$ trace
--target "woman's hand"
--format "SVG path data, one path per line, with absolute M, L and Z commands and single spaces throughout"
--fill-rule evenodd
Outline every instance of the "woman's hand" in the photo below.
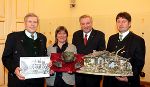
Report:
M 53 75 L 55 72 L 52 70 L 50 70 L 50 75 Z
M 69 75 L 70 74 L 74 73 L 72 71 L 68 71 Z
M 18 79 L 23 80 L 25 80 L 25 77 L 20 74 L 21 69 L 18 67 L 14 70 L 16 71 L 14 72 L 18 78 Z
M 49 69 L 52 65 L 52 61 L 50 59 L 50 62 L 48 63 Z

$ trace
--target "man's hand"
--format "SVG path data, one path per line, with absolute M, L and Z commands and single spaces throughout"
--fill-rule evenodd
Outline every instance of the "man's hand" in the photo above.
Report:
M 119 77 L 115 77 L 120 81 L 128 82 L 128 78 L 125 76 L 121 76 Z
M 25 77 L 20 74 L 20 70 L 21 70 L 18 66 L 15 70 L 15 73 L 17 77 L 21 80 L 25 80 Z

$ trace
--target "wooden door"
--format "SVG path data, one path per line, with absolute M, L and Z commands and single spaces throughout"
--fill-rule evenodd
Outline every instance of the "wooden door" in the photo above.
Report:
M 8 72 L 6 68 L 4 68 L 4 67 L 1 60 L 3 58 L 1 58 L 5 44 L 5 39 L 6 41 L 7 34 L 15 31 L 20 31 L 25 29 L 24 26 L 23 19 L 26 14 L 30 12 L 34 12 L 34 0 L 0 0 L 0 87 L 7 87 L 7 83 L 8 79 L 7 78 L 7 74 Z

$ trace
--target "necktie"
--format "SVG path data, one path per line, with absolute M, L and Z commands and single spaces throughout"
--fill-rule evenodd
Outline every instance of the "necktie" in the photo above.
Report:
M 31 34 L 31 37 L 34 41 L 34 36 L 35 35 Z
M 84 39 L 84 43 L 86 46 L 87 42 L 87 34 L 85 34 Z
M 119 40 L 122 41 L 123 39 L 123 35 L 121 33 L 119 36 Z

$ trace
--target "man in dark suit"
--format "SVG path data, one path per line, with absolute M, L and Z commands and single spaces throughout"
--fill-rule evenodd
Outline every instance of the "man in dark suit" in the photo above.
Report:
M 92 23 L 92 17 L 88 15 L 83 15 L 79 18 L 80 26 L 81 26 L 81 30 L 76 31 L 73 35 L 72 43 L 76 46 L 77 50 L 77 53 L 86 55 L 87 54 L 92 53 L 94 49 L 96 51 L 105 50 L 105 36 L 103 32 L 93 29 L 92 25 L 93 21 Z M 100 81 L 102 77 L 100 76 L 86 74 L 82 74 L 76 73 L 75 75 L 76 87 L 100 87 Z
M 130 62 L 132 66 L 133 74 L 133 76 L 129 76 L 115 77 L 110 77 L 108 76 L 104 77 L 103 86 L 106 87 L 140 87 L 140 76 L 139 76 L 142 69 L 144 65 L 145 59 L 145 43 L 144 39 L 137 35 L 132 32 L 129 31 L 129 29 L 131 26 L 131 17 L 129 13 L 125 12 L 122 12 L 117 15 L 116 20 L 117 30 L 118 28 L 119 33 L 115 34 L 111 36 L 110 37 L 107 46 L 107 50 L 111 52 L 115 52 L 122 48 L 124 48 L 117 54 L 119 55 L 126 58 L 130 58 Z M 122 37 L 119 37 L 120 36 Z
M 38 17 L 34 14 L 32 13 L 30 13 L 26 15 L 24 19 L 25 27 L 25 31 L 15 32 L 8 34 L 7 39 L 5 45 L 4 51 L 2 57 L 2 61 L 4 65 L 8 70 L 8 87 L 44 87 L 44 78 L 28 79 L 25 80 L 25 77 L 20 74 L 20 70 L 19 65 L 20 57 L 35 57 L 46 56 L 47 54 L 46 43 L 47 39 L 46 38 L 43 34 L 36 32 L 39 22 L 39 21 Z

